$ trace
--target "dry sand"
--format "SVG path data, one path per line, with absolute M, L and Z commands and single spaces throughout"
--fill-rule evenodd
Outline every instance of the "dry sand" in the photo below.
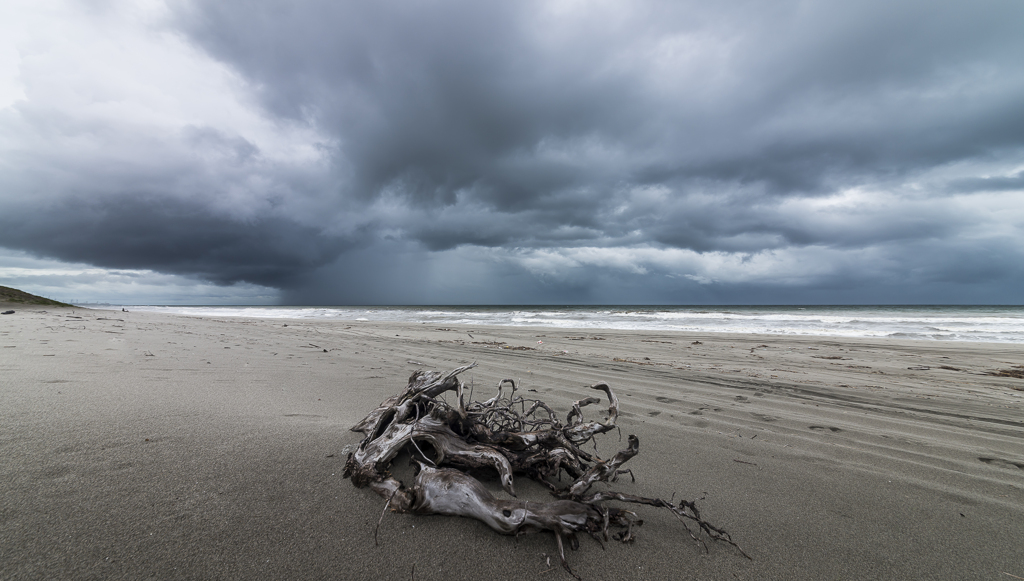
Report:
M 747 560 L 729 546 L 712 544 L 705 555 L 667 512 L 640 510 L 646 521 L 635 544 L 601 546 L 586 537 L 568 559 L 583 579 L 985 579 L 1007 581 L 1024 574 L 1024 380 L 983 374 L 1024 364 L 1024 345 L 733 335 L 714 335 L 489 327 L 436 328 L 429 325 L 193 318 L 145 313 L 14 307 L 16 314 L 0 317 L 0 577 L 7 579 L 570 579 L 564 571 L 546 566 L 556 547 L 551 534 L 502 537 L 474 520 L 386 514 L 375 547 L 373 533 L 384 504 L 380 498 L 343 480 L 344 448 L 360 438 L 347 429 L 387 396 L 398 392 L 415 368 L 449 369 L 475 360 L 480 366 L 462 377 L 485 396 L 502 377 L 514 377 L 562 412 L 595 381 L 608 380 L 620 396 L 622 433 L 639 435 L 642 453 L 629 463 L 639 481 L 619 483 L 619 489 L 645 495 L 700 498 L 705 517 L 728 530 L 753 560 Z M 610 457 L 622 445 L 614 433 L 605 436 L 599 452 Z M 517 486 L 526 497 L 544 497 L 521 478 Z

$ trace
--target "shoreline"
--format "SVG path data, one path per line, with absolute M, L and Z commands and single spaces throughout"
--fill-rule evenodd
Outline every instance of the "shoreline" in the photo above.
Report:
M 293 319 L 313 321 L 400 323 L 425 323 L 438 326 L 459 325 L 486 325 L 517 328 L 543 327 L 581 330 L 634 330 L 644 332 L 717 333 L 802 337 L 819 336 L 849 338 L 1013 343 L 1024 344 L 1024 306 L 877 306 L 846 305 L 797 308 L 770 306 L 726 306 L 717 308 L 673 307 L 603 307 L 562 306 L 526 308 L 513 306 L 423 307 L 418 306 L 340 307 L 263 306 L 257 307 L 217 306 L 139 307 L 142 311 L 166 314 L 281 320 Z
M 1024 576 L 1018 539 L 1024 534 L 1024 380 L 983 374 L 1024 364 L 1024 344 L 465 325 L 199 317 L 137 312 L 26 307 L 0 319 L 0 451 L 4 455 L 0 542 L 10 578 L 94 577 L 352 579 L 416 575 L 418 579 L 461 578 L 530 579 L 542 575 L 556 550 L 550 534 L 503 537 L 472 520 L 387 513 L 374 546 L 374 530 L 383 506 L 377 496 L 341 478 L 344 447 L 360 440 L 349 428 L 385 398 L 403 389 L 407 376 L 417 368 L 446 370 L 475 360 L 479 366 L 462 378 L 481 396 L 505 377 L 517 378 L 562 415 L 595 381 L 608 381 L 619 395 L 621 432 L 639 436 L 642 452 L 628 464 L 638 478 L 615 489 L 644 495 L 695 498 L 707 518 L 726 529 L 754 560 L 748 561 L 727 546 L 711 543 L 705 555 L 669 515 L 644 509 L 636 543 L 601 546 L 587 538 L 566 557 L 583 578 L 801 579 L 944 578 Z M 622 445 L 609 433 L 600 443 L 602 457 Z

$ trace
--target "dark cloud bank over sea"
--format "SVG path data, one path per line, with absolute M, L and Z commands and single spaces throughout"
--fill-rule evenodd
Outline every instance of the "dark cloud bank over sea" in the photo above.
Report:
M 0 111 L 0 248 L 100 268 L 152 271 L 228 286 L 247 283 L 280 290 L 280 301 L 291 304 L 416 303 L 1021 303 L 1024 281 L 1024 9 L 1020 2 L 668 2 L 664 3 L 247 1 L 179 2 L 142 15 L 114 2 L 70 10 L 72 49 L 44 35 L 24 45 L 18 71 L 19 92 Z

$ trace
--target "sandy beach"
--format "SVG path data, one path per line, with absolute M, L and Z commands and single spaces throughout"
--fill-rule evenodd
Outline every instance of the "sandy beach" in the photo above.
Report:
M 714 335 L 496 327 L 438 327 L 422 324 L 198 318 L 162 314 L 17 306 L 0 320 L 0 573 L 2 579 L 572 579 L 556 564 L 553 535 L 500 536 L 474 520 L 386 513 L 375 546 L 374 532 L 384 504 L 379 497 L 342 479 L 346 448 L 361 438 L 348 429 L 385 398 L 401 390 L 412 371 L 479 363 L 462 377 L 480 397 L 504 377 L 516 378 L 562 414 L 598 380 L 608 381 L 621 399 L 622 443 L 614 432 L 600 440 L 600 455 L 611 456 L 631 433 L 640 437 L 640 454 L 629 463 L 638 481 L 617 483 L 620 490 L 649 496 L 699 498 L 704 517 L 726 529 L 752 559 L 721 543 L 698 548 L 668 512 L 638 508 L 645 522 L 635 543 L 602 546 L 586 537 L 568 561 L 583 579 L 1024 579 L 1024 379 L 989 374 L 1024 365 L 1024 345 L 741 335 Z M 521 478 L 520 496 L 544 500 L 544 492 Z

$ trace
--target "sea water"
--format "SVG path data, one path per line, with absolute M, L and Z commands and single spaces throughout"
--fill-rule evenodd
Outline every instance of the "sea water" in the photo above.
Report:
M 633 330 L 702 333 L 742 333 L 874 338 L 885 337 L 908 339 L 1024 343 L 1024 306 L 635 306 L 393 306 L 389 307 L 327 306 L 130 306 L 128 310 L 149 311 L 192 316 L 421 323 L 442 327 L 446 325 L 483 325 L 549 327 L 584 330 Z

